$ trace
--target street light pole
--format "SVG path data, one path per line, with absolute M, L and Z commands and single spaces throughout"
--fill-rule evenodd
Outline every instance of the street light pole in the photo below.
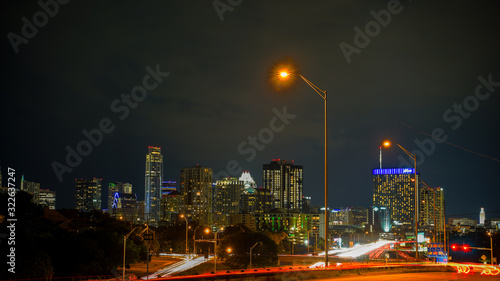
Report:
M 328 237 L 329 223 L 328 198 L 328 148 L 327 125 L 327 90 L 322 90 L 310 81 L 303 76 L 299 74 L 300 77 L 324 100 L 324 183 L 325 211 L 324 215 L 325 227 L 324 234 L 325 238 L 325 269 L 329 265 L 328 261 L 329 241 Z
M 215 232 L 214 241 L 214 274 L 216 274 L 217 266 L 217 235 L 219 231 L 223 231 L 224 229 L 222 228 L 220 229 Z
M 195 228 L 193 236 L 194 244 L 194 254 L 196 257 L 197 252 L 196 251 L 196 231 L 199 226 L 199 225 Z
M 185 251 L 186 255 L 187 255 L 189 251 L 188 248 L 188 222 L 187 217 L 183 214 L 181 214 L 180 217 L 184 219 L 186 224 L 186 233 L 185 237 L 186 236 L 185 241 L 186 253 Z
M 493 249 L 492 236 L 491 232 L 488 232 L 488 234 L 490 237 L 490 258 L 491 266 L 493 266 Z
M 287 79 L 290 77 L 288 76 L 297 75 L 312 88 L 324 101 L 324 179 L 325 209 L 325 216 L 324 220 L 325 224 L 324 236 L 325 242 L 325 267 L 329 265 L 328 260 L 329 241 L 328 236 L 329 224 L 328 198 L 328 152 L 327 123 L 327 91 L 320 88 L 300 74 L 294 73 L 290 73 L 288 69 L 281 69 L 277 74 L 280 79 Z
M 252 267 L 252 251 L 260 242 L 260 241 L 256 243 L 250 248 L 250 258 L 249 269 L 253 268 Z
M 123 265 L 122 280 L 125 280 L 125 263 L 126 247 L 126 241 L 131 234 L 135 231 L 135 229 L 139 228 L 140 227 L 136 227 L 132 229 L 128 234 L 124 236 L 124 242 L 123 259 Z

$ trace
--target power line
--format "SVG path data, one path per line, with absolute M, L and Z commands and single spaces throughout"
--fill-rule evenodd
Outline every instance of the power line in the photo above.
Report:
M 438 140 L 447 144 L 455 147 L 475 154 L 481 156 L 495 161 L 500 162 L 500 159 L 499 159 L 489 156 L 482 154 L 466 148 L 453 144 L 442 139 L 438 138 L 418 129 L 399 121 L 399 123 L 407 127 L 420 133 L 428 136 L 432 139 Z

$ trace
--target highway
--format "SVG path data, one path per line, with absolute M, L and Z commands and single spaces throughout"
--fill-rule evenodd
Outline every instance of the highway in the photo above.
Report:
M 487 276 L 479 274 L 462 274 L 454 272 L 426 272 L 424 273 L 410 273 L 388 274 L 384 274 L 380 275 L 378 274 L 362 276 L 342 277 L 338 278 L 322 279 L 312 279 L 310 280 L 321 281 L 331 280 L 334 281 L 354 281 L 352 280 L 361 281 L 415 281 L 419 280 L 428 281 L 459 280 L 476 281 L 500 281 L 500 276 Z

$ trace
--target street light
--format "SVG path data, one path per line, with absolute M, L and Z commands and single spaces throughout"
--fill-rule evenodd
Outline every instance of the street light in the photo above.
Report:
M 328 203 L 328 162 L 327 153 L 328 149 L 327 144 L 327 91 L 323 90 L 301 75 L 290 71 L 287 69 L 282 69 L 278 71 L 278 77 L 281 81 L 288 79 L 292 76 L 298 76 L 312 88 L 324 101 L 324 182 L 325 204 L 325 229 L 324 233 L 325 239 L 325 269 L 328 265 L 328 252 L 329 248 L 328 233 L 329 224 Z
M 224 229 L 222 226 L 221 228 L 214 232 L 214 273 L 216 273 L 217 267 L 217 236 L 219 232 L 220 231 L 224 231 Z M 208 228 L 206 228 L 205 231 L 206 234 L 210 233 L 210 229 Z
M 418 189 L 417 168 L 417 162 L 416 155 L 412 153 L 403 147 L 399 144 L 396 144 L 399 148 L 409 156 L 414 162 L 414 172 L 415 188 L 414 186 L 415 192 L 415 205 L 414 224 L 415 232 L 414 230 L 415 240 L 415 256 L 417 260 L 418 258 L 418 206 Z M 383 146 L 387 148 L 391 146 L 391 142 L 387 140 L 383 142 Z
M 122 280 L 125 280 L 125 263 L 126 247 L 126 241 L 131 234 L 138 228 L 140 228 L 141 227 L 136 227 L 132 229 L 128 234 L 124 236 L 124 242 L 123 259 L 123 267 Z
M 488 232 L 488 236 L 490 236 L 490 250 L 491 251 L 490 254 L 491 252 L 490 256 L 491 254 L 490 258 L 491 266 L 493 266 L 493 249 L 492 236 L 491 232 Z
M 256 243 L 250 248 L 250 256 L 249 269 L 253 268 L 252 267 L 252 250 L 260 243 L 261 243 L 260 241 Z
M 188 248 L 188 222 L 187 217 L 183 214 L 181 214 L 180 217 L 184 219 L 186 224 L 186 237 L 185 241 L 186 253 L 185 251 L 186 255 L 187 255 L 189 251 Z
M 198 229 L 199 225 L 195 228 L 193 236 L 194 244 L 194 254 L 196 257 L 197 252 L 196 251 L 196 230 Z

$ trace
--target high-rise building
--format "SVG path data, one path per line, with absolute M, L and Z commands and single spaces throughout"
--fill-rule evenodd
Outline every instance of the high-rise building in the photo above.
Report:
M 148 146 L 148 153 L 146 156 L 145 179 L 145 202 L 144 219 L 153 225 L 157 225 L 160 219 L 160 204 L 162 184 L 163 166 L 163 157 L 161 153 L 161 147 Z
M 444 192 L 443 188 L 431 188 L 424 185 L 420 190 L 420 225 L 425 226 L 435 226 L 437 230 L 443 229 L 445 205 L 444 204 Z
M 132 194 L 132 184 L 128 183 L 116 182 L 110 182 L 108 186 L 108 202 L 107 206 L 109 213 L 110 211 L 111 213 L 114 200 L 114 195 L 116 192 L 121 193 L 128 194 Z
M 483 226 L 484 226 L 485 222 L 485 213 L 484 208 L 481 208 L 480 212 L 480 216 L 478 217 L 480 217 L 479 224 Z
M 56 191 L 52 191 L 47 189 L 40 189 L 39 192 L 39 197 L 38 204 L 39 204 L 45 207 L 45 206 L 52 210 L 55 210 L 56 198 Z
M 374 208 L 380 209 L 383 207 L 387 209 L 386 212 L 390 215 L 391 224 L 402 225 L 406 227 L 410 227 L 413 226 L 415 211 L 415 196 L 414 169 L 410 168 L 394 168 L 390 169 L 373 169 L 373 204 Z
M 33 196 L 32 198 L 32 202 L 36 204 L 38 204 L 39 200 L 40 184 L 40 183 L 26 181 L 24 178 L 24 175 L 22 175 L 21 180 L 21 190 L 25 191 Z
M 245 188 L 242 193 L 240 197 L 240 213 L 247 213 L 251 214 L 262 213 L 267 212 L 274 208 L 274 197 L 268 189 L 260 188 Z
M 251 176 L 249 171 L 243 171 L 241 176 L 240 176 L 239 180 L 244 182 L 244 187 L 247 188 L 256 188 L 257 186 L 257 185 L 252 176 Z
M 291 210 L 297 210 L 301 211 L 303 205 L 302 201 L 303 189 L 303 166 L 296 165 L 291 161 L 277 159 L 273 159 L 272 163 L 263 165 L 263 187 L 270 190 L 275 199 L 274 206 L 276 208 Z
M 172 224 L 177 221 L 179 214 L 181 210 L 181 197 L 180 193 L 176 190 L 170 190 L 162 194 L 160 209 L 161 213 L 160 218 L 160 226 L 167 226 Z
M 137 221 L 138 213 L 138 202 L 136 194 L 121 192 L 115 192 L 113 196 L 114 199 L 111 210 L 111 215 L 115 218 L 121 220 L 133 222 Z
M 240 198 L 242 193 L 245 188 L 244 181 L 240 180 L 234 177 L 232 178 L 225 178 L 216 181 L 215 190 L 215 199 L 214 203 L 216 213 L 222 216 L 228 216 L 231 214 L 237 214 L 240 210 Z
M 75 179 L 75 204 L 77 210 L 87 212 L 93 210 L 101 210 L 101 178 L 94 178 L 89 180 L 85 179 Z
M 211 225 L 212 221 L 213 203 L 213 194 L 212 169 L 197 165 L 195 166 L 181 169 L 180 180 L 180 192 L 182 196 L 183 211 L 186 216 L 198 221 L 200 224 L 207 225 Z
M 177 182 L 175 181 L 162 181 L 162 191 L 161 194 L 163 195 L 161 196 L 170 194 L 172 192 L 177 192 L 177 187 L 176 189 Z

